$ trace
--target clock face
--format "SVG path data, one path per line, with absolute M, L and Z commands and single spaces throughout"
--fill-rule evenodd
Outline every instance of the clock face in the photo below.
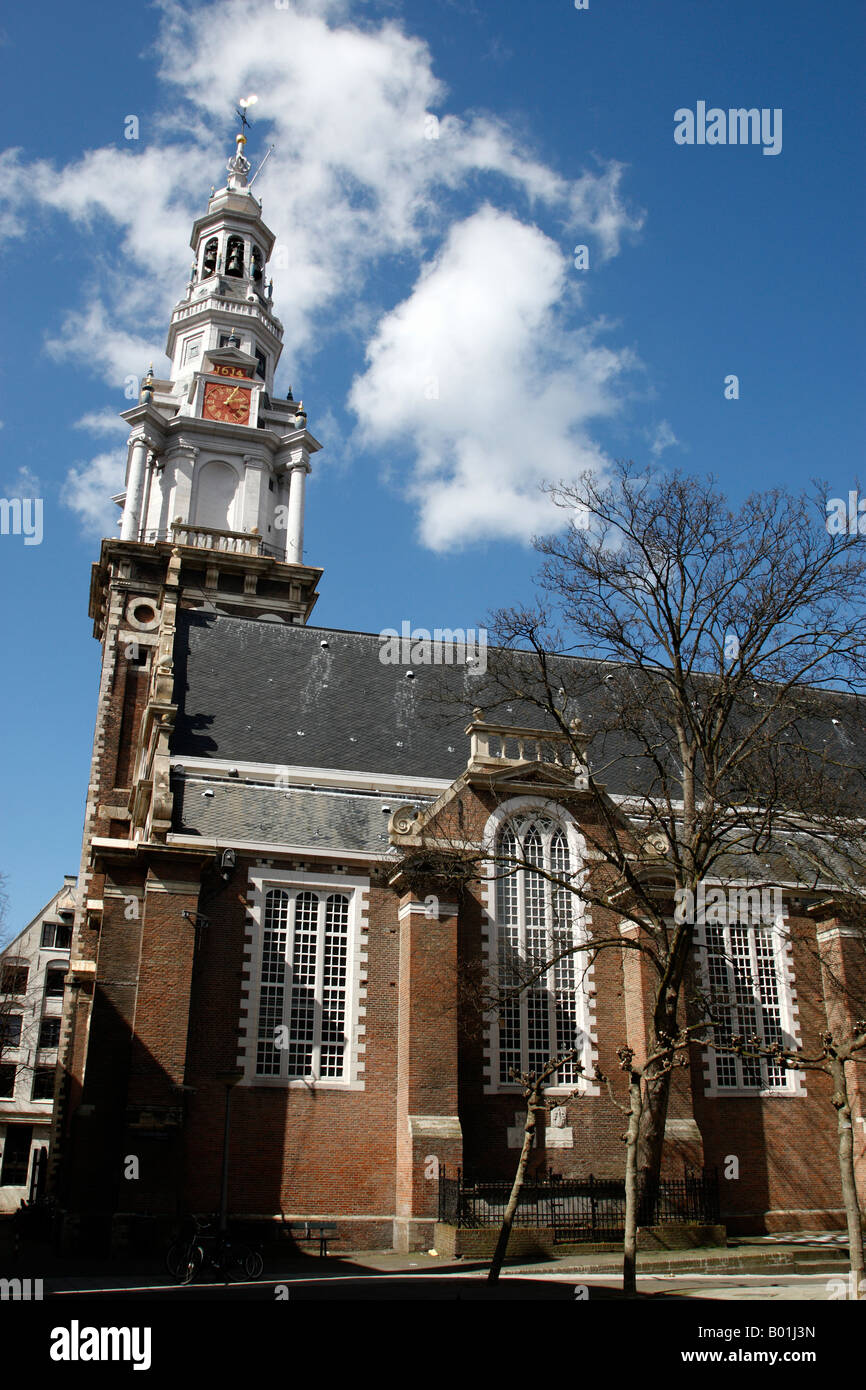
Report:
M 208 382 L 205 386 L 203 409 L 203 418 L 228 423 L 244 425 L 249 423 L 251 400 L 251 390 L 236 383 L 222 383 Z

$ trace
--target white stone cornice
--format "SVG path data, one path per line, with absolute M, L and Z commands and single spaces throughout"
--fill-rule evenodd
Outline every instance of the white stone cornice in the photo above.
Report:
M 170 440 L 165 450 L 165 456 L 168 458 L 179 452 L 187 452 L 192 454 L 195 459 L 200 451 L 200 446 L 194 444 L 183 437 Z
M 426 906 L 424 902 L 410 902 L 401 904 L 398 910 L 398 921 L 403 921 L 413 916 L 420 916 L 430 920 L 442 920 L 457 917 L 459 911 L 457 903 L 440 902 L 437 899 L 435 908 Z

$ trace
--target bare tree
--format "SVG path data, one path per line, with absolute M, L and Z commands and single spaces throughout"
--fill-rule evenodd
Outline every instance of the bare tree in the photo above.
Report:
M 854 1157 L 854 1119 L 848 1078 L 856 1066 L 866 1066 L 866 909 L 862 889 L 852 883 L 847 893 L 838 895 L 845 903 L 845 918 L 849 925 L 847 971 L 841 970 L 819 943 L 801 942 L 800 950 L 809 950 L 821 976 L 830 1027 L 821 1033 L 817 1050 L 794 1049 L 777 1040 L 769 1044 L 757 1036 L 745 1037 L 731 1032 L 720 1012 L 729 1001 L 718 993 L 698 999 L 704 1015 L 714 1023 L 712 1045 L 717 1051 L 731 1053 L 758 1065 L 764 1060 L 781 1069 L 823 1073 L 831 1082 L 829 1101 L 836 1118 L 837 1154 L 848 1238 L 852 1297 L 866 1298 L 864 1275 L 864 1216 L 858 1196 Z
M 701 1024 L 682 1029 L 675 1038 L 661 1039 L 656 1049 L 639 1064 L 631 1047 L 621 1045 L 616 1051 L 621 1070 L 628 1076 L 628 1103 L 624 1104 L 617 1099 L 609 1078 L 600 1072 L 595 1075 L 605 1083 L 611 1100 L 629 1119 L 624 1139 L 626 1146 L 625 1187 L 625 1210 L 623 1248 L 623 1293 L 628 1297 L 634 1297 L 636 1293 L 638 1219 L 640 1199 L 640 1183 L 638 1165 L 638 1147 L 641 1121 L 647 1098 L 653 1087 L 658 1087 L 675 1065 L 688 1066 L 688 1053 L 695 1031 L 706 1032 L 706 1025 Z
M 512 1079 L 521 1085 L 526 1104 L 526 1114 L 523 1140 L 514 1179 L 487 1277 L 489 1282 L 497 1282 L 505 1257 L 524 1182 L 530 1152 L 535 1138 L 538 1114 L 545 1110 L 544 1089 L 550 1077 L 567 1063 L 575 1061 L 578 1054 L 574 1051 L 559 1057 L 549 1059 L 538 1073 L 512 1073 Z M 577 1062 L 577 1071 L 582 1070 L 582 1066 Z
M 695 913 L 672 911 L 707 880 L 748 882 L 754 888 L 792 882 L 809 889 L 830 882 L 840 853 L 863 882 L 863 839 L 851 829 L 862 812 L 866 745 L 860 702 L 866 674 L 866 560 L 859 538 L 828 534 L 819 496 L 753 495 L 734 511 L 709 479 L 658 475 L 623 462 L 606 483 L 586 474 L 579 486 L 552 487 L 555 502 L 577 516 L 565 534 L 536 542 L 545 559 L 539 603 L 498 613 L 490 625 L 495 642 L 484 681 L 473 693 L 477 723 L 542 727 L 571 746 L 571 796 L 592 863 L 582 879 L 547 874 L 557 885 L 634 926 L 631 936 L 593 932 L 592 949 L 633 949 L 649 962 L 654 982 L 649 1071 L 638 1144 L 639 1167 L 659 1174 L 671 1071 L 663 1065 L 664 1042 L 681 1030 L 682 989 L 694 941 Z M 486 844 L 478 855 L 506 874 L 526 857 Z

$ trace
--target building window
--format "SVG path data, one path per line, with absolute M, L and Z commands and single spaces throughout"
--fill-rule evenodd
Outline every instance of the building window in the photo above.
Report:
M 15 1123 L 7 1126 L 3 1150 L 2 1168 L 0 1168 L 0 1186 L 23 1186 L 27 1184 L 30 1162 L 33 1126 Z
M 16 1074 L 16 1066 L 11 1064 L 2 1064 L 0 1067 L 0 1098 L 6 1099 L 14 1097 Z
M 780 933 L 771 926 L 741 922 L 705 924 L 697 943 L 703 947 L 702 962 L 705 989 L 716 1021 L 714 1040 L 717 1046 L 707 1050 L 711 1091 L 791 1092 L 797 1089 L 797 1075 L 766 1057 L 746 1058 L 721 1050 L 735 1035 L 747 1040 L 757 1037 L 763 1047 L 779 1042 L 793 1049 L 799 1045 L 785 1026 L 791 1015 L 791 1001 L 784 962 L 785 943 Z
M 45 997 L 62 997 L 64 990 L 64 985 L 66 973 L 66 967 L 61 968 L 50 968 L 46 970 L 45 979 Z
M 512 819 L 499 831 L 495 866 L 498 979 L 502 996 L 498 1026 L 498 1057 L 495 1062 L 499 1085 L 513 1084 L 509 1072 L 537 1072 L 553 1057 L 577 1047 L 585 1067 L 589 1062 L 585 993 L 581 981 L 589 961 L 586 954 L 572 950 L 585 938 L 579 900 L 571 890 L 551 883 L 548 874 L 561 879 L 570 876 L 573 868 L 565 829 L 551 817 L 533 812 L 523 817 Z M 550 1079 L 553 1086 L 575 1085 L 578 1077 L 574 1062 L 568 1062 Z
M 0 976 L 0 994 L 7 995 L 24 995 L 27 989 L 29 974 L 29 967 L 21 965 L 14 965 L 8 964 L 3 966 Z
M 264 902 L 260 989 L 255 1074 L 261 1078 L 348 1080 L 348 1009 L 351 895 L 347 893 L 271 888 L 266 892 Z
M 60 1016 L 42 1018 L 40 1025 L 38 1047 L 42 1049 L 55 1049 L 59 1044 L 61 1021 Z
M 256 364 L 257 362 L 255 375 L 265 381 L 267 372 L 267 358 L 264 353 L 257 349 L 255 351 Z
M 70 949 L 73 929 L 71 924 L 60 922 L 45 921 L 42 926 L 41 943 L 41 948 L 60 949 Z
M 23 1018 L 22 1014 L 15 1014 L 0 1015 L 0 1045 L 8 1047 L 19 1047 L 21 1039 Z
M 203 335 L 200 335 L 187 341 L 185 345 L 183 359 L 184 365 L 199 357 L 202 347 Z
M 31 1098 L 35 1101 L 42 1100 L 53 1100 L 54 1094 L 54 1088 L 55 1066 L 38 1066 L 34 1068 Z

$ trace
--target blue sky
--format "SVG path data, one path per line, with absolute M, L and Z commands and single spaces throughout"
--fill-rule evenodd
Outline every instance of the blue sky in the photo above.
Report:
M 324 444 L 307 497 L 306 560 L 325 567 L 317 623 L 357 629 L 478 625 L 492 608 L 529 597 L 536 564 L 530 541 L 548 522 L 538 484 L 621 456 L 718 475 L 732 496 L 822 476 L 843 496 L 857 477 L 863 437 L 864 7 L 854 0 L 821 5 L 803 0 L 594 0 L 579 12 L 571 0 L 408 0 L 383 4 L 333 0 L 239 0 L 129 7 L 95 0 L 74 7 L 52 1 L 6 12 L 0 42 L 5 108 L 1 215 L 6 330 L 0 343 L 0 496 L 44 499 L 43 543 L 0 535 L 4 629 L 2 870 L 9 876 L 9 930 L 18 930 L 78 865 L 100 654 L 86 613 L 90 566 L 117 513 L 106 499 L 122 485 L 124 380 L 161 359 L 170 308 L 186 286 L 190 224 L 223 174 L 234 136 L 233 102 L 254 90 L 259 96 L 248 154 L 276 146 L 256 188 L 288 264 L 274 269 L 275 306 L 287 333 L 278 386 L 304 398 L 312 430 Z M 782 109 L 782 152 L 769 157 L 757 146 L 681 146 L 674 142 L 674 111 L 697 105 Z M 725 400 L 724 378 L 739 377 L 740 399 Z M 589 246 L 588 269 L 573 266 L 576 244 Z M 124 139 L 127 116 L 139 118 L 138 140 Z

